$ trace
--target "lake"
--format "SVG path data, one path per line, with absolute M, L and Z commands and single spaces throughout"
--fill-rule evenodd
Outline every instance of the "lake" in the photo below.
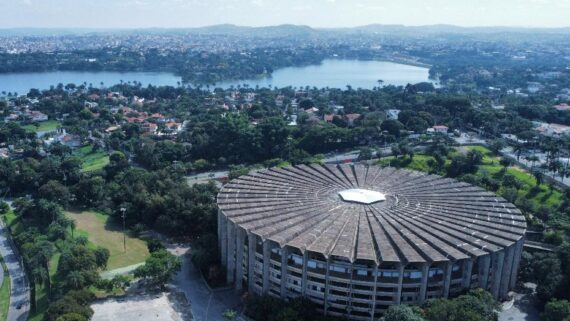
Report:
M 44 89 L 49 89 L 51 85 L 55 86 L 59 83 L 65 84 L 72 83 L 79 85 L 84 83 L 91 84 L 95 87 L 100 87 L 101 81 L 107 86 L 118 84 L 122 81 L 127 82 L 131 82 L 135 81 L 140 82 L 145 86 L 149 84 L 158 85 L 162 85 L 177 86 L 177 82 L 181 81 L 181 77 L 175 76 L 174 74 L 165 72 L 84 72 L 68 71 L 55 71 L 57 72 L 17 73 L 0 74 L 0 92 L 16 92 L 21 95 L 28 93 L 31 88 Z
M 250 88 L 271 86 L 280 88 L 289 86 L 298 87 L 308 86 L 322 88 L 326 87 L 335 88 L 345 88 L 349 85 L 355 88 L 371 89 L 378 85 L 378 80 L 384 80 L 383 85 L 405 86 L 409 83 L 430 82 L 436 84 L 436 82 L 429 79 L 429 68 L 408 65 L 384 61 L 370 61 L 326 59 L 319 65 L 312 65 L 300 67 L 288 67 L 275 70 L 271 77 L 248 80 L 227 81 L 216 83 L 216 87 L 226 88 L 239 85 L 248 84 Z
M 335 88 L 346 88 L 347 84 L 355 88 L 370 89 L 378 85 L 378 80 L 384 80 L 383 85 L 389 85 L 404 86 L 409 83 L 429 82 L 436 83 L 429 79 L 429 69 L 427 68 L 383 61 L 336 60 L 328 59 L 317 65 L 282 68 L 274 71 L 271 77 L 245 80 L 227 81 L 216 83 L 216 87 L 226 88 L 246 84 L 251 88 L 272 86 L 281 88 L 286 86 L 301 87 L 308 86 L 322 88 L 326 87 Z M 53 85 L 73 83 L 79 85 L 85 82 L 98 88 L 102 81 L 105 86 L 131 81 L 141 82 L 145 87 L 149 84 L 160 86 L 176 86 L 181 78 L 171 73 L 163 72 L 90 72 L 58 71 L 56 72 L 0 74 L 0 92 L 26 94 L 31 88 L 48 89 Z

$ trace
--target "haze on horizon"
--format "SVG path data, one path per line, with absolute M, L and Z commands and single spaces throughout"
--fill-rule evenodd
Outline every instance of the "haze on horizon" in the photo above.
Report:
M 464 26 L 569 27 L 568 15 L 570 11 L 570 0 L 404 0 L 396 1 L 374 0 L 0 0 L 2 11 L 1 28 L 148 28 L 152 27 L 167 28 L 195 27 L 227 23 L 248 26 L 263 26 L 285 24 L 297 24 L 320 28 L 325 27 L 350 27 L 371 24 L 399 24 L 412 26 L 442 24 Z

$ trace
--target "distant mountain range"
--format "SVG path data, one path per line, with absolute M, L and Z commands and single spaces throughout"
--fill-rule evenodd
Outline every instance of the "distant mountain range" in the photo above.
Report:
M 354 33 L 365 34 L 400 34 L 404 35 L 421 34 L 495 34 L 506 33 L 561 34 L 570 35 L 570 27 L 554 28 L 496 27 L 465 27 L 450 25 L 434 25 L 418 26 L 388 25 L 376 24 L 346 28 L 314 28 L 303 25 L 294 25 L 288 24 L 272 26 L 257 27 L 239 26 L 231 24 L 220 24 L 210 26 L 190 28 L 155 28 L 133 29 L 102 29 L 80 28 L 24 28 L 0 29 L 0 36 L 51 36 L 97 34 L 129 34 L 144 33 L 167 34 L 183 34 L 188 33 L 192 34 L 227 35 L 243 35 L 265 37 L 310 36 L 317 36 L 333 32 L 348 34 Z

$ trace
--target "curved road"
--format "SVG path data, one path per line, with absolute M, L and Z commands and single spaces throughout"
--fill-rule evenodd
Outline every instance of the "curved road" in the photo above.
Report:
M 8 313 L 7 321 L 23 321 L 27 320 L 29 309 L 29 289 L 27 285 L 27 281 L 22 267 L 19 258 L 12 247 L 12 243 L 8 238 L 8 232 L 2 221 L 0 219 L 0 255 L 3 257 L 8 270 L 11 281 L 11 301 Z

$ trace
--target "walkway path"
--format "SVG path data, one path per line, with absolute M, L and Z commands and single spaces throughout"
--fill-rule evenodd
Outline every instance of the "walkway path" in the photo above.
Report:
M 23 321 L 27 320 L 29 309 L 29 290 L 23 269 L 19 260 L 19 258 L 15 253 L 11 242 L 8 238 L 8 232 L 2 221 L 0 219 L 0 254 L 4 259 L 6 265 L 11 279 L 11 301 L 8 313 L 7 321 Z
M 112 279 L 114 276 L 119 275 L 125 275 L 130 273 L 140 266 L 144 265 L 144 261 L 136 264 L 112 270 L 105 271 L 101 273 L 100 274 L 101 278 L 106 279 Z
M 172 253 L 180 257 L 182 261 L 182 269 L 174 279 L 172 283 L 173 290 L 184 292 L 191 305 L 192 313 L 194 317 L 194 321 L 227 321 L 222 315 L 226 310 L 231 309 L 237 310 L 240 303 L 239 299 L 234 290 L 229 289 L 220 291 L 220 290 L 213 291 L 206 285 L 199 272 L 192 263 L 189 256 L 190 248 L 187 246 L 168 246 L 168 250 Z

